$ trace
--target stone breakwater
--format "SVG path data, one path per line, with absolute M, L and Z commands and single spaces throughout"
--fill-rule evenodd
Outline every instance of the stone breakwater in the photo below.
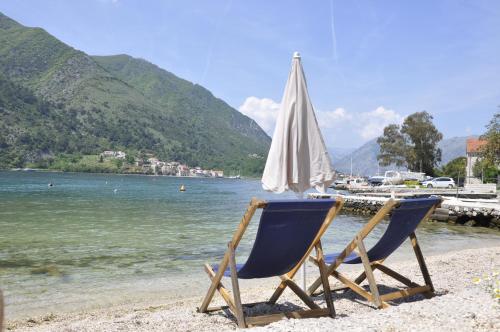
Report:
M 444 221 L 453 224 L 457 224 L 469 226 L 479 226 L 492 228 L 500 230 L 500 204 L 462 201 L 455 199 L 445 199 L 441 205 L 431 217 L 433 220 L 440 221 Z
M 444 198 L 440 208 L 437 208 L 433 214 L 429 218 L 428 222 L 445 222 L 451 224 L 470 226 L 478 226 L 491 228 L 500 230 L 500 203 L 494 201 L 490 202 L 482 201 L 478 201 L 471 202 L 458 199 L 449 198 Z M 343 196 L 345 203 L 342 212 L 365 215 L 374 215 L 385 203 L 390 198 L 386 197 L 352 196 Z M 332 197 L 332 195 L 310 194 L 309 197 L 314 198 L 325 198 Z

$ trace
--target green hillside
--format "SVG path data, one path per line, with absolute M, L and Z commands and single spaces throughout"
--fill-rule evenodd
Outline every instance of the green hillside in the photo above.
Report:
M 0 129 L 0 168 L 21 167 L 27 162 L 46 163 L 61 154 L 96 154 L 105 149 L 121 149 L 131 152 L 150 152 L 165 160 L 174 160 L 208 168 L 239 169 L 247 173 L 257 173 L 263 168 L 264 158 L 253 158 L 253 154 L 265 157 L 271 140 L 254 121 L 238 112 L 203 88 L 180 78 L 150 63 L 124 55 L 104 57 L 92 57 L 61 42 L 40 28 L 27 28 L 0 13 Z

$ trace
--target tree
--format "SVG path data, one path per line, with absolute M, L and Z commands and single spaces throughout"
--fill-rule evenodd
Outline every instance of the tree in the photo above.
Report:
M 486 161 L 492 166 L 500 164 L 500 112 L 496 112 L 488 125 L 486 126 L 487 130 L 480 138 L 487 141 L 486 145 L 484 145 L 481 149 L 482 158 Z
M 397 166 L 406 166 L 407 144 L 406 144 L 404 135 L 401 134 L 399 125 L 392 124 L 384 128 L 384 135 L 380 137 L 376 140 L 380 147 L 380 153 L 377 157 L 381 166 L 388 166 L 394 164 Z
M 452 160 L 445 165 L 443 167 L 441 171 L 439 171 L 439 175 L 441 176 L 445 176 L 453 178 L 457 184 L 458 186 L 460 178 L 463 182 L 465 176 L 466 164 L 466 157 L 459 157 Z
M 130 153 L 126 155 L 126 159 L 127 163 L 132 165 L 133 164 L 135 163 L 135 159 L 134 155 L 133 155 Z
M 115 159 L 114 162 L 114 163 L 118 169 L 121 169 L 123 165 L 123 160 L 119 159 Z
M 497 179 L 500 174 L 500 169 L 496 165 L 492 165 L 487 159 L 479 159 L 474 165 L 473 169 L 473 173 L 475 177 L 480 178 L 485 183 L 497 183 Z
M 384 134 L 376 140 L 380 146 L 380 153 L 377 157 L 383 166 L 387 166 L 393 163 L 399 166 L 405 165 L 409 169 L 414 170 L 419 170 L 430 175 L 434 175 L 434 168 L 441 160 L 441 150 L 437 147 L 437 143 L 441 140 L 443 136 L 436 128 L 432 122 L 433 117 L 426 111 L 412 113 L 404 121 L 401 127 L 393 124 L 384 128 Z
M 486 127 L 487 131 L 480 138 L 487 141 L 487 143 L 481 147 L 480 151 L 481 157 L 475 164 L 473 170 L 474 176 L 480 178 L 485 182 L 492 182 L 496 183 L 500 172 L 499 166 L 500 164 L 500 112 L 497 112 Z

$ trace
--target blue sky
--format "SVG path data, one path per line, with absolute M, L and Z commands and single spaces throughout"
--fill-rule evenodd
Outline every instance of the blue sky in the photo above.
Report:
M 125 53 L 148 60 L 186 79 L 203 85 L 232 106 L 255 119 L 271 134 L 294 50 L 301 53 L 310 93 L 327 145 L 338 147 L 355 147 L 380 134 L 386 124 L 400 121 L 415 111 L 426 110 L 434 116 L 436 126 L 447 137 L 481 134 L 500 104 L 500 1 L 244 1 L 240 0 L 180 1 L 86 0 L 30 1 L 1 0 L 0 11 L 27 26 L 39 26 L 74 47 L 90 54 L 104 55 Z

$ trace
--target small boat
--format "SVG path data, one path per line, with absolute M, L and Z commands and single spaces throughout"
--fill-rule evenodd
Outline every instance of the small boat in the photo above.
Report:
M 180 192 L 182 192 L 186 191 L 185 186 L 182 184 L 179 189 Z

